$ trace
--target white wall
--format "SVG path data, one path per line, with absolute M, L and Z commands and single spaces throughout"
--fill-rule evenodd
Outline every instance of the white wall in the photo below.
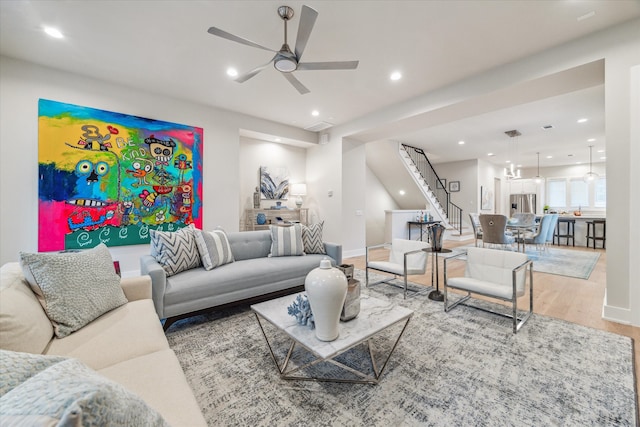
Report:
M 469 224 L 468 212 L 477 212 L 476 208 L 477 204 L 477 193 L 479 192 L 478 181 L 478 159 L 436 164 L 434 167 L 439 177 L 447 180 L 447 190 L 449 191 L 451 181 L 460 181 L 460 192 L 450 192 L 451 201 L 463 210 L 463 223 Z
M 240 195 L 239 199 L 240 219 L 240 229 L 243 229 L 245 217 L 245 209 L 253 209 L 253 194 L 256 187 L 260 185 L 259 178 L 259 170 L 261 166 L 274 167 L 286 167 L 289 171 L 290 183 L 305 183 L 306 177 L 306 149 L 283 144 L 242 137 L 240 138 L 239 155 Z M 295 196 L 291 196 L 286 200 L 282 201 L 284 205 L 290 208 L 295 208 Z M 269 207 L 275 203 L 274 201 L 262 200 L 261 207 Z M 303 208 L 308 206 L 304 203 L 303 197 Z
M 366 245 L 368 246 L 385 243 L 385 210 L 396 210 L 400 208 L 394 199 L 387 191 L 378 178 L 369 168 L 366 168 Z
M 343 177 L 342 188 L 342 234 L 339 241 L 343 244 L 343 257 L 364 255 L 364 246 L 361 246 L 361 242 L 366 242 L 366 196 L 367 192 L 366 181 L 366 151 L 365 144 L 344 139 L 342 146 L 343 155 L 342 172 Z M 357 248 L 355 251 L 349 248 Z
M 38 113 L 38 99 L 42 98 L 133 115 L 202 127 L 204 131 L 203 158 L 203 226 L 206 230 L 219 225 L 230 231 L 238 230 L 240 189 L 239 156 L 239 128 L 250 129 L 311 142 L 317 141 L 317 134 L 248 116 L 144 92 L 129 88 L 0 56 L 0 263 L 18 260 L 18 251 L 37 251 L 38 221 L 38 141 L 37 127 Z M 119 260 L 123 272 L 133 272 L 139 269 L 139 255 L 149 253 L 148 245 L 110 247 L 113 257 Z

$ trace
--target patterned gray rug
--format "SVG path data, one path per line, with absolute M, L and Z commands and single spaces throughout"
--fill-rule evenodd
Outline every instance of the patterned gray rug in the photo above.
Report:
M 538 272 L 585 279 L 589 278 L 600 256 L 599 252 L 587 250 L 579 251 L 561 249 L 554 246 L 545 251 L 537 251 L 534 246 L 529 245 L 526 249 L 526 255 L 534 262 L 534 271 Z M 454 249 L 454 254 L 464 250 L 467 246 Z
M 442 304 L 429 300 L 423 295 L 403 301 L 400 289 L 382 284 L 362 291 L 364 295 L 391 299 L 416 311 L 378 385 L 286 381 L 280 379 L 255 318 L 247 307 L 187 319 L 173 325 L 166 335 L 180 362 L 210 426 L 270 426 L 279 425 L 332 426 L 446 426 L 459 425 L 488 426 L 638 426 L 633 357 L 633 341 L 629 338 L 538 315 L 534 315 L 517 335 L 512 335 L 509 320 L 461 305 L 449 313 L 443 313 Z M 351 350 L 342 359 L 347 364 L 362 365 L 365 349 L 362 345 Z M 381 353 L 389 349 L 397 330 L 381 334 L 374 343 Z M 286 353 L 285 338 L 276 334 L 279 357 Z M 308 356 L 299 350 L 292 358 L 302 361 Z M 267 332 L 272 337 L 276 330 L 267 327 Z M 333 369 L 330 364 L 315 369 Z M 362 271 L 356 271 L 356 277 L 362 278 Z

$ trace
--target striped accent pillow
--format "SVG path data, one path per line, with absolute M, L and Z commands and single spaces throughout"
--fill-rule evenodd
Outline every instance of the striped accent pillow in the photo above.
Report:
M 203 266 L 204 266 L 205 270 L 211 270 L 219 266 L 233 262 L 234 262 L 234 258 L 231 249 L 226 233 L 222 230 L 215 230 L 210 232 L 199 230 L 194 231 L 197 246 Z
M 274 257 L 282 256 L 303 255 L 304 253 L 304 249 L 302 241 L 302 230 L 300 224 L 295 224 L 291 226 L 270 226 L 272 242 L 271 249 L 269 256 Z
M 307 254 L 326 254 L 322 237 L 323 227 L 323 222 L 318 223 L 307 226 L 302 225 L 302 237 L 304 248 L 304 252 Z
M 197 248 L 194 233 L 196 230 L 192 223 L 190 225 L 175 232 L 169 232 L 154 230 L 150 230 L 151 253 L 155 255 L 156 260 L 162 265 L 168 276 L 174 275 L 180 272 L 202 266 Z

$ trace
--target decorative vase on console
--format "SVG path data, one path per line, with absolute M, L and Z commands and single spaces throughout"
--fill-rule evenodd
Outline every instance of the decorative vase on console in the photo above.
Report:
M 305 278 L 305 289 L 314 319 L 316 337 L 322 341 L 332 341 L 338 338 L 339 334 L 339 324 L 341 312 L 345 301 L 348 285 L 347 279 L 341 270 L 332 267 L 330 260 L 324 259 L 320 262 L 320 266 L 311 271 Z

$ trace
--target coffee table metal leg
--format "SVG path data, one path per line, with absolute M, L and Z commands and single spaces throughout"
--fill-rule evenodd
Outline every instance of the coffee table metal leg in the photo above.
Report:
M 346 350 L 331 358 L 317 358 L 303 365 L 286 371 L 294 349 L 297 343 L 313 355 L 310 349 L 292 339 L 290 346 L 282 366 L 279 364 L 270 342 L 268 338 L 258 314 L 254 313 L 270 352 L 272 358 L 279 372 L 282 379 L 293 380 L 351 383 L 377 384 L 388 363 L 407 327 L 412 315 L 407 318 L 390 351 L 380 369 L 378 371 L 370 340 L 365 341 L 368 348 L 373 372 L 373 375 L 362 372 L 333 359 L 356 346 L 355 345 Z M 306 377 L 290 375 L 304 369 L 315 365 L 323 362 L 328 362 L 357 376 L 363 379 L 328 378 L 320 377 Z M 356 345 L 363 344 L 361 342 Z

